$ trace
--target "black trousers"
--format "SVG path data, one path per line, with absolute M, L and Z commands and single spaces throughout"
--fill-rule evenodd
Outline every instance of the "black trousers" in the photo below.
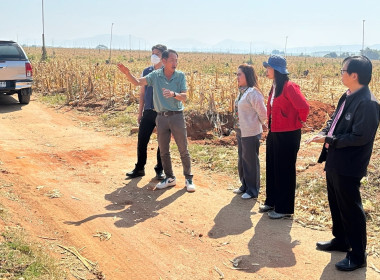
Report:
M 260 144 L 261 134 L 253 136 L 247 137 L 241 137 L 241 133 L 240 129 L 236 129 L 236 134 L 238 145 L 238 171 L 240 180 L 242 185 L 239 189 L 253 197 L 257 198 L 259 194 L 260 186 L 260 171 L 259 150 Z
M 143 170 L 145 166 L 147 159 L 147 147 L 151 136 L 154 129 L 156 125 L 156 120 L 157 112 L 150 110 L 144 110 L 143 115 L 140 122 L 138 136 L 137 153 L 137 157 L 136 170 Z M 160 152 L 159 147 L 157 150 L 157 164 L 155 168 L 156 171 L 162 171 L 163 169 L 161 161 Z
M 301 130 L 294 130 L 296 131 L 282 132 L 273 132 L 269 131 L 266 142 L 266 199 L 265 204 L 273 207 L 277 213 L 288 214 L 294 214 L 294 207 L 296 183 L 296 166 L 297 154 L 300 146 L 301 134 Z
M 366 220 L 365 213 L 362 206 L 362 202 L 360 192 L 360 182 L 361 178 L 340 175 L 333 171 L 326 171 L 326 177 L 328 196 L 333 225 L 332 232 L 334 236 L 339 243 L 347 245 L 351 247 L 352 251 L 348 253 L 358 264 L 364 262 L 367 241 L 366 228 Z

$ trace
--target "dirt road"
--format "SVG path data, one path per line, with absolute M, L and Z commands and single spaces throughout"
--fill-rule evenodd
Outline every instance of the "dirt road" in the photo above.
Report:
M 229 190 L 230 184 L 236 180 L 226 175 L 210 174 L 195 167 L 193 171 L 197 192 L 189 194 L 185 191 L 181 165 L 174 166 L 178 185 L 166 190 L 154 190 L 155 183 L 153 165 L 156 143 L 152 142 L 149 147 L 149 156 L 146 177 L 126 181 L 124 174 L 134 166 L 136 154 L 136 139 L 132 137 L 115 137 L 86 125 L 94 119 L 63 109 L 56 111 L 34 100 L 27 106 L 20 106 L 13 97 L 0 96 L 0 181 L 4 195 L 0 197 L 0 203 L 10 210 L 14 219 L 12 223 L 21 225 L 33 237 L 41 243 L 48 243 L 52 248 L 57 244 L 82 248 L 81 254 L 87 258 L 98 263 L 99 270 L 109 279 L 220 279 L 222 273 L 225 279 L 347 279 L 380 279 L 379 274 L 369 267 L 350 273 L 343 273 L 335 270 L 334 264 L 344 257 L 344 253 L 326 253 L 315 250 L 315 241 L 328 240 L 331 236 L 329 231 L 317 231 L 302 227 L 291 219 L 274 221 L 257 211 L 260 201 L 244 201 Z M 93 236 L 97 231 L 110 233 L 112 236 L 107 242 Z M 242 258 L 237 270 L 233 269 L 230 260 Z M 368 262 L 380 267 L 378 258 L 369 257 Z M 0 220 L 0 226 L 4 227 L 7 222 Z M 59 197 L 51 198 L 54 193 Z

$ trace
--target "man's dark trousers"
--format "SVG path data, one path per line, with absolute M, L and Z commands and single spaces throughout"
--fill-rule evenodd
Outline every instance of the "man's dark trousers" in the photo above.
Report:
M 326 173 L 326 177 L 329 203 L 333 224 L 333 236 L 343 245 L 347 245 L 352 248 L 352 251 L 348 253 L 356 263 L 363 263 L 365 259 L 365 255 L 367 239 L 366 234 L 366 219 L 362 204 L 360 192 L 360 178 L 349 176 L 340 175 L 333 171 L 328 170 Z
M 156 125 L 156 119 L 157 113 L 153 110 L 144 110 L 143 115 L 140 122 L 138 135 L 137 154 L 138 160 L 136 166 L 136 170 L 144 170 L 145 165 L 147 160 L 147 147 L 152 133 Z M 157 164 L 155 168 L 156 172 L 161 172 L 163 169 L 161 161 L 160 152 L 159 147 L 157 150 Z

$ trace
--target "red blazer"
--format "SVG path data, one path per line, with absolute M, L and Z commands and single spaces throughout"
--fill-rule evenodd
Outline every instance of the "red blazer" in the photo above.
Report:
M 300 129 L 302 125 L 301 121 L 305 123 L 309 112 L 309 105 L 300 90 L 300 87 L 296 84 L 290 81 L 289 81 L 284 84 L 283 90 L 280 96 L 274 98 L 273 102 L 273 106 L 270 105 L 270 101 L 273 93 L 273 86 L 271 89 L 267 104 L 267 114 L 268 118 L 271 122 L 270 130 L 273 132 L 281 132 L 292 131 Z

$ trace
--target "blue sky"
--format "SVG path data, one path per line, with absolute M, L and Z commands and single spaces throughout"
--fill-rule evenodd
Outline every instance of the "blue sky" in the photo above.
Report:
M 285 1 L 277 0 L 185 0 L 168 0 L 164 1 L 140 0 L 44 0 L 45 22 L 45 37 L 48 45 L 58 41 L 89 37 L 102 34 L 109 34 L 113 23 L 113 34 L 127 37 L 131 34 L 132 36 L 146 39 L 152 42 L 159 42 L 177 39 L 193 39 L 208 44 L 215 44 L 225 39 L 250 42 L 265 42 L 278 46 L 284 46 L 286 38 L 288 47 L 298 47 L 353 44 L 362 44 L 362 20 L 365 19 L 365 45 L 380 44 L 380 0 L 352 0 L 340 1 L 328 0 L 311 1 L 289 0 Z M 0 0 L 2 11 L 0 29 L 0 39 L 11 39 L 30 44 L 41 44 L 42 25 L 41 8 L 42 0 Z

